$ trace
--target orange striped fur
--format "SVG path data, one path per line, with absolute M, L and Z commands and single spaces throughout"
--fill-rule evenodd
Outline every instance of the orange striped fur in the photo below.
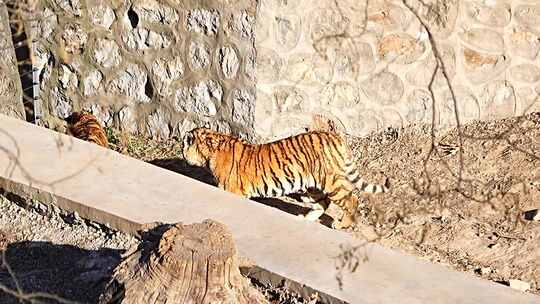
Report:
M 312 197 L 312 210 L 304 217 L 315 222 L 323 213 L 331 202 L 342 208 L 344 215 L 342 219 L 334 219 L 333 227 L 345 228 L 352 224 L 359 199 L 352 193 L 355 188 L 361 191 L 373 193 L 388 191 L 387 185 L 375 185 L 367 183 L 362 179 L 356 167 L 351 150 L 340 136 L 332 132 L 315 131 L 301 134 L 265 144 L 251 144 L 233 136 L 220 133 L 204 128 L 197 128 L 185 134 L 183 151 L 186 161 L 192 165 L 209 167 L 221 189 L 247 197 L 276 197 L 296 193 L 303 193 Z
M 68 125 L 68 134 L 83 140 L 97 144 L 104 147 L 108 148 L 108 142 L 106 134 L 103 128 L 97 120 L 95 116 L 90 113 L 85 111 L 72 113 L 67 119 Z

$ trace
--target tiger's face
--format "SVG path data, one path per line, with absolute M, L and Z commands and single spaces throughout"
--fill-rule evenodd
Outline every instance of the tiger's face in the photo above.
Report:
M 197 128 L 187 132 L 183 139 L 183 152 L 185 160 L 191 165 L 198 166 L 207 166 L 209 162 L 215 154 L 219 147 L 222 135 L 207 128 Z

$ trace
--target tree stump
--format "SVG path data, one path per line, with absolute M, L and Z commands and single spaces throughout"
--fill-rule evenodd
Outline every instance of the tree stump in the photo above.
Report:
M 231 234 L 225 226 L 212 220 L 206 220 L 202 223 L 189 225 L 174 224 L 170 226 L 163 234 L 159 240 L 142 244 L 134 253 L 129 256 L 114 270 L 113 275 L 99 301 L 100 304 L 125 303 L 142 303 L 146 304 L 169 303 L 179 304 L 184 303 L 196 304 L 201 303 L 240 303 L 268 303 L 262 294 L 250 285 L 249 281 L 240 274 L 237 258 L 236 248 Z

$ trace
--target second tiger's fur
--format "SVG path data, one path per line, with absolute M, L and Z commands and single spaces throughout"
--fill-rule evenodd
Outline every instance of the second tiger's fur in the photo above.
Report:
M 108 148 L 108 143 L 107 136 L 103 128 L 100 124 L 95 116 L 90 113 L 85 111 L 79 112 L 74 112 L 66 119 L 68 124 L 67 130 L 69 134 L 73 136 L 86 141 L 95 143 L 101 146 Z
M 220 133 L 204 128 L 197 128 L 187 133 L 184 139 L 184 157 L 191 165 L 208 166 L 221 189 L 247 197 L 277 197 L 295 193 L 322 194 L 323 199 L 329 203 L 334 203 L 342 208 L 344 215 L 342 219 L 334 219 L 334 227 L 347 227 L 352 223 L 359 199 L 352 193 L 355 188 L 361 191 L 374 193 L 388 191 L 387 185 L 375 185 L 367 183 L 362 179 L 355 165 L 352 153 L 343 139 L 337 133 L 316 131 L 301 134 L 266 144 L 250 144 L 236 137 Z M 321 205 L 320 195 L 311 195 L 317 202 L 305 217 L 310 220 L 315 220 L 323 214 L 326 207 Z

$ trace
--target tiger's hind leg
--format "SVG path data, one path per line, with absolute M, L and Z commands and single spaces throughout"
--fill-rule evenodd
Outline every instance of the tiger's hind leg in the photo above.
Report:
M 358 198 L 353 194 L 354 185 L 350 181 L 343 177 L 344 178 L 339 177 L 327 188 L 329 202 L 334 204 L 340 207 L 343 212 L 342 218 L 334 218 L 332 226 L 336 229 L 342 229 L 350 227 L 354 223 L 356 211 L 358 206 Z

